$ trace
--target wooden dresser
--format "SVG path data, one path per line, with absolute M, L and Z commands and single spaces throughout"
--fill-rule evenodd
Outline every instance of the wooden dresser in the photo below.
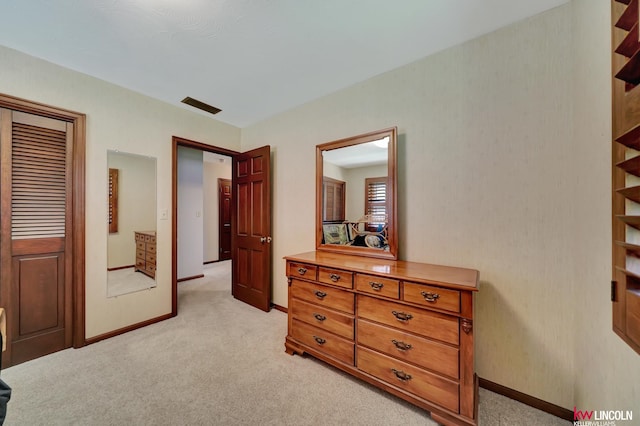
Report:
M 156 231 L 136 231 L 135 233 L 136 251 L 136 258 L 135 271 L 139 271 L 147 275 L 152 278 L 155 278 L 156 266 Z
M 285 257 L 289 287 L 288 302 L 288 333 L 285 344 L 287 354 L 307 353 L 430 412 L 433 419 L 445 425 L 477 425 L 477 381 L 474 370 L 473 318 L 473 293 L 478 290 L 479 274 L 476 270 L 410 262 L 385 260 L 318 251 Z

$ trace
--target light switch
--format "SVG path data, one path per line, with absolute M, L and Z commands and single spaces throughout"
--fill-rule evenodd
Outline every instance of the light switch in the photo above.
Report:
M 160 212 L 160 219 L 163 220 L 167 220 L 168 218 L 168 209 L 161 209 Z
M 198 217 L 198 219 L 201 215 L 201 211 L 199 210 L 197 211 L 196 212 L 196 217 Z

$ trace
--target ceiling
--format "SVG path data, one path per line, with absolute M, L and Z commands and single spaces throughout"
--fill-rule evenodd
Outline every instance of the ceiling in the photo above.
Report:
M 563 0 L 193 0 L 30 0 L 3 2 L 0 17 L 0 44 L 185 108 L 198 111 L 179 102 L 189 96 L 222 109 L 215 119 L 240 127 L 248 126 L 276 114 L 481 35 L 568 2 Z

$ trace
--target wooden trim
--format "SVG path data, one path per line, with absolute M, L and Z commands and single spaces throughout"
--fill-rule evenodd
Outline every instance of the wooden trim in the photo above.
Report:
M 206 275 L 202 274 L 200 274 L 198 275 L 190 276 L 178 279 L 177 278 L 177 282 L 181 282 L 190 280 L 195 279 L 202 278 Z
M 286 313 L 288 313 L 288 308 L 275 304 L 272 304 L 272 308 L 279 311 Z
M 529 406 L 568 421 L 574 421 L 574 412 L 549 402 L 537 398 L 507 387 L 479 377 L 479 386 L 490 391 L 512 399 Z
M 122 266 L 111 268 L 107 268 L 107 271 L 113 271 L 120 270 L 124 269 L 135 268 L 135 265 L 124 265 L 126 266 Z
M 167 314 L 154 318 L 138 323 L 119 329 L 106 333 L 85 340 L 85 344 L 92 344 L 110 338 L 141 328 L 145 327 L 149 325 L 163 321 L 171 318 L 173 316 L 170 314 Z
M 172 292 L 172 311 L 171 316 L 176 316 L 178 312 L 178 308 L 177 303 L 178 299 L 177 294 L 177 285 L 178 281 L 177 276 L 177 199 L 178 195 L 177 190 L 177 159 L 178 147 L 181 146 L 233 157 L 239 154 L 239 152 L 206 144 L 183 138 L 174 135 L 172 138 Z
M 86 156 L 86 115 L 81 113 L 19 98 L 10 95 L 0 94 L 0 107 L 18 111 L 66 121 L 73 125 L 72 169 L 71 174 L 73 199 L 72 210 L 73 219 L 72 230 L 72 247 L 71 251 L 72 263 L 72 319 L 72 344 L 75 349 L 86 345 L 85 335 L 86 319 L 85 280 L 85 216 L 86 166 L 85 162 Z

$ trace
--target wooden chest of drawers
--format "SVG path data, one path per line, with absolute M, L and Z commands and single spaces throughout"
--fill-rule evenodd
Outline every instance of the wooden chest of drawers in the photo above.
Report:
M 136 231 L 135 233 L 136 251 L 136 258 L 135 271 L 139 271 L 155 279 L 156 263 L 156 231 Z
M 287 354 L 309 354 L 431 412 L 433 419 L 445 425 L 477 425 L 477 380 L 474 369 L 473 324 L 473 293 L 478 290 L 479 274 L 474 270 L 409 262 L 374 259 L 324 252 L 312 252 L 286 257 L 289 286 L 288 333 L 285 344 Z

